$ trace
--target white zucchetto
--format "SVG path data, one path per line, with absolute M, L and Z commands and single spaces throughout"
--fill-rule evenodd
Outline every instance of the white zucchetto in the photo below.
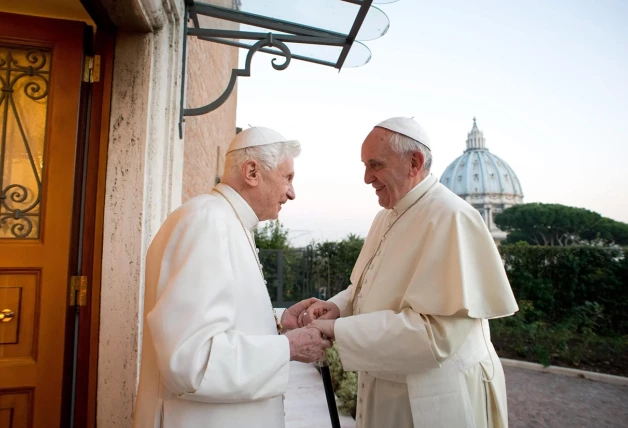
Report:
M 252 147 L 267 145 L 277 143 L 299 142 L 296 140 L 288 140 L 277 132 L 269 128 L 258 126 L 244 130 L 237 134 L 231 142 L 226 153 L 236 150 Z
M 430 141 L 427 133 L 421 125 L 412 118 L 400 117 L 395 117 L 382 121 L 374 127 L 381 127 L 408 137 L 431 149 Z

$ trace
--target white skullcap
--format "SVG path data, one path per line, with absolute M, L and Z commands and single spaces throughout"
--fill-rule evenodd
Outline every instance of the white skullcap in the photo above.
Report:
M 279 133 L 269 128 L 256 126 L 246 129 L 237 134 L 230 144 L 226 153 L 236 150 L 252 147 L 267 145 L 277 143 L 282 143 L 299 142 L 295 140 L 287 140 Z
M 382 121 L 374 127 L 381 127 L 408 137 L 422 144 L 431 150 L 430 140 L 425 130 L 413 118 L 399 117 L 395 117 Z

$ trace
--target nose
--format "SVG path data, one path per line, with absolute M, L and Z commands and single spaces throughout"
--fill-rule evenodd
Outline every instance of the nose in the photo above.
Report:
M 374 182 L 375 181 L 375 177 L 370 173 L 368 168 L 365 168 L 364 178 L 364 182 L 368 185 Z
M 289 200 L 294 200 L 296 196 L 295 191 L 293 185 L 290 185 L 286 194 Z

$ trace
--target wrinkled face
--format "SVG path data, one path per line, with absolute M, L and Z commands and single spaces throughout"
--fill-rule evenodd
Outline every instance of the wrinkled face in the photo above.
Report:
M 362 144 L 361 157 L 365 167 L 364 180 L 366 184 L 372 185 L 376 192 L 380 206 L 388 209 L 393 208 L 398 201 L 413 188 L 412 167 L 412 159 L 410 155 L 402 157 L 393 151 L 389 143 L 392 132 L 382 128 L 374 128 Z
M 260 221 L 271 220 L 277 219 L 281 206 L 289 200 L 295 199 L 295 192 L 292 184 L 294 176 L 294 162 L 292 158 L 287 158 L 272 171 L 268 171 L 264 170 L 260 171 L 260 178 L 256 196 L 256 213 Z

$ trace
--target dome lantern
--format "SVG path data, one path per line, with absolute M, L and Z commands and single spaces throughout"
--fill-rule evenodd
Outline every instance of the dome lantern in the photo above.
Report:
M 486 149 L 484 135 L 483 137 L 483 132 L 479 130 L 477 126 L 476 117 L 473 117 L 473 126 L 471 130 L 468 134 L 466 143 L 468 151 L 469 150 Z

